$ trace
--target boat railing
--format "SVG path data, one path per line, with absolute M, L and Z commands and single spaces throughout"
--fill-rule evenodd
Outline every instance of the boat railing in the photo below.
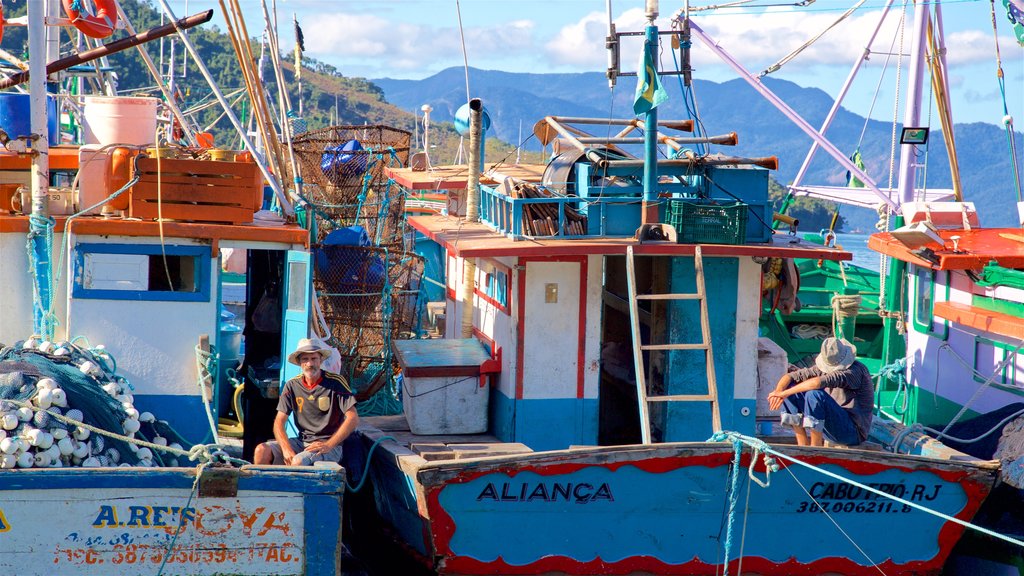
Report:
M 514 238 L 547 237 L 562 239 L 578 239 L 604 237 L 632 237 L 640 223 L 642 198 L 634 196 L 606 196 L 594 198 L 555 195 L 538 198 L 515 198 L 496 188 L 481 186 L 481 220 L 498 232 Z

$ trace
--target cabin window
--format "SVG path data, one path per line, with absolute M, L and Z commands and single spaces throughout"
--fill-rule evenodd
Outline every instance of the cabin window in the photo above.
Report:
M 509 269 L 494 261 L 485 259 L 480 261 L 477 272 L 475 294 L 483 300 L 491 304 L 503 312 L 508 313 Z
M 949 301 L 949 278 L 948 271 L 937 271 L 921 267 L 915 267 L 914 276 L 915 291 L 913 305 L 913 325 L 916 331 L 936 337 L 942 340 L 946 340 L 948 336 L 949 324 L 947 320 L 934 318 L 933 310 L 936 299 L 936 287 L 938 286 L 943 301 Z
M 983 383 L 989 380 L 996 365 L 1004 361 L 1013 354 L 1018 346 L 992 340 L 976 335 L 974 349 L 973 377 L 976 382 Z M 1023 360 L 1018 353 L 1017 357 L 1008 361 L 1001 371 L 992 380 L 992 384 L 1017 387 L 1013 384 L 1017 381 L 1016 371 L 1018 363 Z
M 307 264 L 303 262 L 297 262 L 293 261 L 288 263 L 289 269 L 289 280 L 287 310 L 290 311 L 301 312 L 305 310 L 306 304 L 306 292 Z
M 210 298 L 210 248 L 205 246 L 149 245 L 99 244 L 80 244 L 77 248 L 73 294 L 75 298 L 118 300 L 183 301 L 209 302 Z

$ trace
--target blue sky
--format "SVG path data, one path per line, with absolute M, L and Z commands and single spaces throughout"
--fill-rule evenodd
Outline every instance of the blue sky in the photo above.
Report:
M 450 66 L 463 66 L 459 19 L 461 13 L 467 61 L 471 67 L 514 72 L 569 72 L 604 71 L 607 58 L 604 43 L 607 26 L 605 0 L 461 0 L 457 7 L 456 0 L 363 0 L 357 1 L 277 0 L 281 43 L 288 51 L 293 44 L 292 13 L 296 14 L 304 32 L 307 55 L 333 65 L 346 76 L 422 79 Z M 695 21 L 749 70 L 760 71 L 830 26 L 852 4 L 831 0 L 817 0 L 806 7 L 780 6 L 757 9 L 724 9 L 694 14 Z M 996 64 L 989 1 L 957 0 L 942 4 L 953 109 L 955 121 L 1000 123 L 1004 114 L 995 72 Z M 772 76 L 837 93 L 857 55 L 862 53 L 884 4 L 882 0 L 865 0 L 862 7 Z M 893 116 L 896 55 L 886 64 L 886 53 L 899 52 L 899 20 L 905 9 L 908 26 L 903 38 L 904 52 L 910 47 L 909 28 L 913 4 L 897 0 L 872 47 L 872 54 L 846 100 L 846 107 L 860 114 L 867 113 L 874 98 L 873 118 L 889 119 Z M 999 43 L 1006 80 L 1006 99 L 1018 131 L 1024 130 L 1024 50 L 1014 41 L 1000 3 L 996 0 Z M 612 0 L 614 18 L 620 31 L 640 31 L 644 24 L 642 0 Z M 697 48 L 694 57 L 695 77 L 723 82 L 736 76 L 704 48 Z M 207 0 L 171 0 L 177 15 L 213 7 L 222 23 L 217 2 Z M 251 35 L 262 27 L 262 9 L 259 0 L 241 0 Z M 658 25 L 665 29 L 682 3 L 661 1 Z M 622 66 L 633 67 L 639 43 L 623 45 Z M 672 54 L 665 52 L 661 67 L 673 67 Z M 632 89 L 633 79 L 624 79 L 619 89 Z M 883 69 L 886 75 L 881 89 L 875 94 Z M 782 4 L 777 0 L 767 0 L 761 4 Z

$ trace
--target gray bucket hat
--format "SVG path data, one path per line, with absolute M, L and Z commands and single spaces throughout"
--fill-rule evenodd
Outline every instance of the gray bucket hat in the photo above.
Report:
M 824 339 L 820 352 L 815 361 L 817 367 L 823 372 L 827 374 L 848 368 L 856 359 L 856 348 L 850 343 L 844 339 L 839 339 L 832 337 Z

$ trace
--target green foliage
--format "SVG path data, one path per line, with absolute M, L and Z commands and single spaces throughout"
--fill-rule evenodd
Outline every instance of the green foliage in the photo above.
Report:
M 814 232 L 829 228 L 834 214 L 834 210 L 838 210 L 838 205 L 834 206 L 830 203 L 805 197 L 792 198 L 786 213 L 800 220 L 800 229 Z M 769 178 L 769 199 L 776 211 L 780 210 L 787 193 L 787 189 L 772 178 Z M 842 232 L 847 220 L 840 214 L 835 227 L 835 231 Z

